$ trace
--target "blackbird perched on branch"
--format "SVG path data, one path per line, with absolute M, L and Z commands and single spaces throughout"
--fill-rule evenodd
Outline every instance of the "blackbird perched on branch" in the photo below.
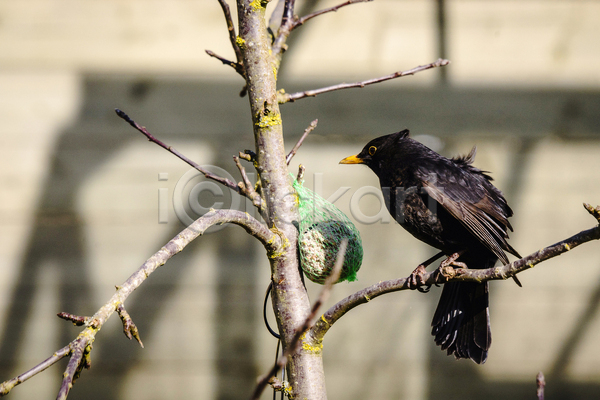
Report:
M 478 269 L 492 268 L 499 259 L 504 264 L 509 263 L 505 251 L 520 258 L 519 254 L 507 243 L 508 229 L 513 230 L 508 219 L 513 214 L 501 192 L 491 184 L 492 178 L 472 165 L 476 148 L 474 147 L 468 155 L 449 159 L 442 156 L 409 137 L 409 130 L 399 132 L 374 139 L 367 144 L 359 154 L 340 160 L 341 164 L 366 164 L 378 176 L 387 208 L 398 223 L 416 238 L 442 251 L 419 266 L 411 275 L 409 281 L 411 287 L 426 291 L 420 288 L 423 283 L 422 275 L 426 266 L 444 255 L 449 258 L 441 264 Z M 488 303 L 488 283 L 460 282 L 450 282 L 445 284 L 432 321 L 432 331 L 436 344 L 457 358 L 469 358 L 480 365 L 486 361 L 491 342 L 491 334 Z

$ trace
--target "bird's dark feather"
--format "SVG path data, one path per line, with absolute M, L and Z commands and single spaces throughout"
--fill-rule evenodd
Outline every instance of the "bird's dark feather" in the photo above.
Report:
M 491 268 L 498 259 L 508 264 L 506 252 L 521 257 L 508 243 L 508 231 L 512 229 L 508 219 L 513 213 L 500 191 L 494 186 L 488 173 L 472 166 L 476 152 L 475 146 L 467 155 L 450 159 L 442 156 L 411 138 L 407 129 L 396 133 L 371 140 L 353 160 L 359 160 L 370 167 L 379 178 L 388 210 L 401 225 L 414 236 L 449 255 L 460 251 L 460 259 L 470 268 Z M 470 358 L 479 364 L 485 362 L 491 342 L 491 332 L 489 322 L 488 283 L 452 282 L 445 285 L 432 322 L 432 332 L 436 343 L 443 349 L 459 358 Z

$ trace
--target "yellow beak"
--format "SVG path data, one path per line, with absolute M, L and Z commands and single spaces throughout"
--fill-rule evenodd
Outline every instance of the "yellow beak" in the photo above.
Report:
M 356 156 L 358 155 L 352 155 L 354 156 L 350 156 L 343 159 L 338 163 L 343 164 L 363 164 L 364 162 L 364 160 L 358 157 Z

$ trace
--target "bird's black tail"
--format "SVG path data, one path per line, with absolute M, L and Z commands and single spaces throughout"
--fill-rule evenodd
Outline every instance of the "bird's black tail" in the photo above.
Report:
M 432 334 L 435 338 L 436 344 L 440 346 L 442 350 L 446 350 L 449 355 L 454 354 L 456 358 L 469 358 L 480 365 L 486 361 L 491 342 L 491 332 L 489 314 L 488 283 L 460 282 L 450 282 L 445 284 L 435 313 L 432 322 Z

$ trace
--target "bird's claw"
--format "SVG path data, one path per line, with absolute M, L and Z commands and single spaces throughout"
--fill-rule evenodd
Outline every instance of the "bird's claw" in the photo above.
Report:
M 461 254 L 462 253 L 454 253 L 445 260 L 441 262 L 439 267 L 434 271 L 435 282 L 445 282 L 451 277 L 455 276 L 454 268 L 468 269 L 467 263 L 456 261 Z
M 443 273 L 441 269 L 442 267 L 440 266 L 433 271 L 434 285 L 437 287 L 439 287 L 438 282 L 444 282 L 445 280 L 444 274 Z
M 430 291 L 431 285 L 425 285 L 425 281 L 424 281 L 423 277 L 426 272 L 425 265 L 420 265 L 409 275 L 407 283 L 409 289 L 418 291 L 422 293 L 426 293 Z
M 418 285 L 415 289 L 420 292 L 423 293 L 428 293 L 430 290 L 432 285 L 430 283 L 429 285 L 419 286 Z
M 456 252 L 458 253 L 454 253 L 445 260 L 441 262 L 439 269 L 444 268 L 449 266 L 459 268 L 468 269 L 467 265 L 465 263 L 456 261 L 461 254 L 461 253 Z

